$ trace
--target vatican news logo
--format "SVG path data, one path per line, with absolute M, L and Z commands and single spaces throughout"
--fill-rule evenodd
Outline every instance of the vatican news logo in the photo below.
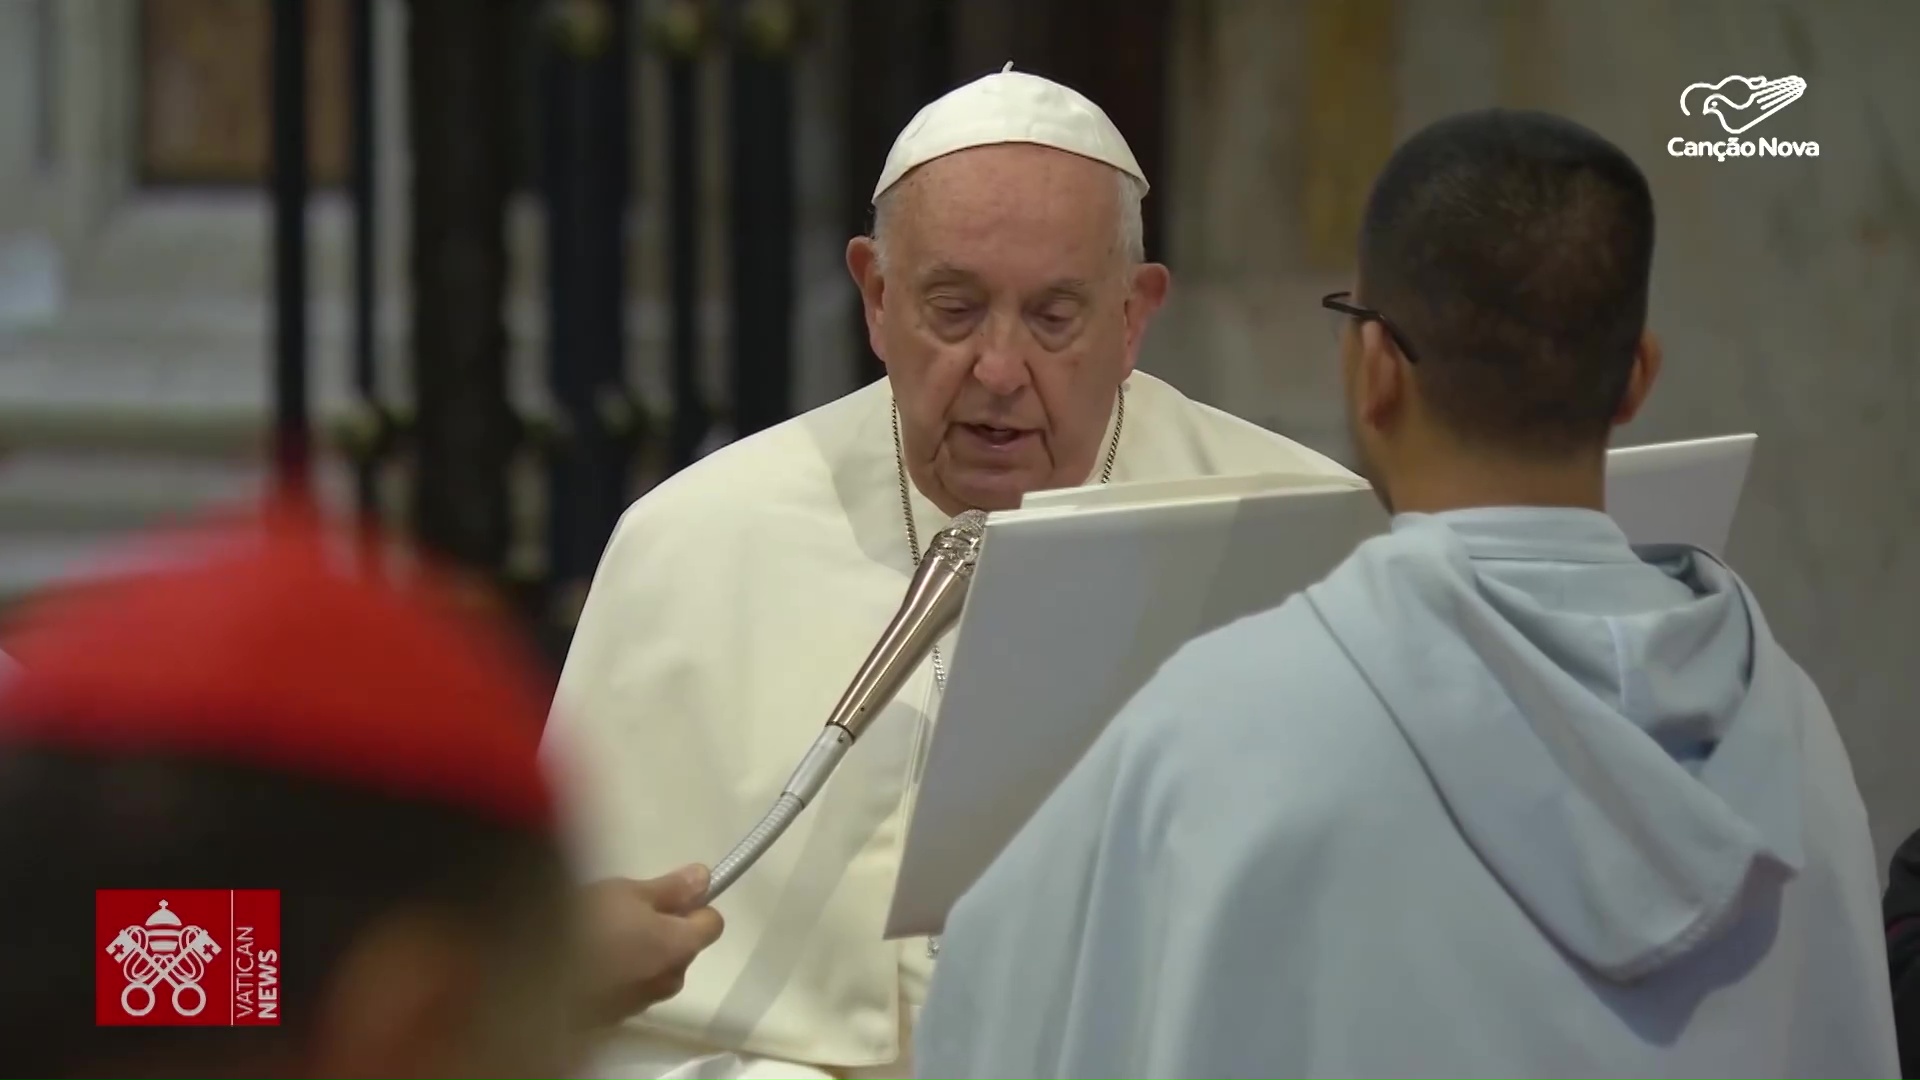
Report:
M 104 890 L 96 892 L 96 1024 L 104 1026 L 277 1026 L 280 1022 L 280 893 L 276 890 Z
M 1668 154 L 1678 157 L 1712 158 L 1719 162 L 1742 157 L 1819 157 L 1818 142 L 1797 142 L 1768 137 L 1749 140 L 1740 137 L 1802 97 L 1808 88 L 1805 79 L 1791 75 L 1770 79 L 1764 76 L 1728 76 L 1714 83 L 1698 82 L 1687 86 L 1680 96 L 1680 111 L 1686 116 L 1713 117 L 1728 139 L 1697 141 L 1676 136 L 1667 142 Z

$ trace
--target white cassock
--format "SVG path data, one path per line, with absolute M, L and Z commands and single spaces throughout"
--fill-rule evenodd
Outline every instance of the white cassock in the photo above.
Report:
M 885 380 L 721 450 L 668 480 L 625 513 L 602 559 L 564 668 L 545 749 L 573 809 L 580 856 L 589 876 L 649 877 L 688 862 L 715 863 L 764 815 L 904 596 L 912 571 L 893 436 L 891 390 Z M 796 1065 L 855 1075 L 863 1068 L 898 1077 L 907 1069 L 911 1028 L 932 966 L 927 940 L 882 940 L 913 786 L 936 700 L 931 664 L 922 666 L 844 760 L 825 790 L 774 848 L 716 903 L 727 922 L 725 935 L 692 966 L 684 992 L 634 1020 L 608 1047 L 600 1075 L 820 1076 Z M 1245 421 L 1190 400 L 1162 381 L 1136 371 L 1128 381 L 1113 482 L 1268 472 L 1351 474 L 1331 460 Z M 914 489 L 910 497 L 922 545 L 949 519 Z
M 1581 510 L 1496 509 L 1404 517 L 1304 595 L 1191 642 L 1141 691 L 955 910 L 916 1046 L 920 1074 L 933 1077 L 1610 1076 L 1898 1076 L 1873 848 L 1849 761 L 1817 689 L 1773 639 L 1751 594 L 1721 562 L 1676 548 L 1633 550 L 1608 516 Z

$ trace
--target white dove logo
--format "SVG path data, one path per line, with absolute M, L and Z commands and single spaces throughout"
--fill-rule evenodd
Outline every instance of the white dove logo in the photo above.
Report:
M 1803 77 L 1789 75 L 1771 80 L 1763 76 L 1736 76 L 1727 76 L 1716 83 L 1692 83 L 1681 94 L 1680 105 L 1684 115 L 1693 115 L 1688 103 L 1698 97 L 1700 114 L 1716 116 L 1729 136 L 1741 135 L 1801 97 L 1808 87 Z M 1740 116 L 1750 109 L 1752 116 Z

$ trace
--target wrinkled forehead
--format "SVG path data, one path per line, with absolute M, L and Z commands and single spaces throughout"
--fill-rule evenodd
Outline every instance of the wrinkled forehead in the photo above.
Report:
M 1119 223 L 1120 175 L 1109 166 L 1065 151 L 1029 144 L 1005 144 L 961 151 L 922 165 L 898 187 L 889 220 L 889 257 L 903 272 L 917 276 L 937 269 L 975 276 L 992 286 L 1028 287 L 1063 278 L 1091 280 L 1116 271 L 1122 256 Z

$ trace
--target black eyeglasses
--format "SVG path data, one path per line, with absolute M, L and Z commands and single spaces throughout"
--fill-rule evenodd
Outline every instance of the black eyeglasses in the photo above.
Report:
M 1321 303 L 1324 308 L 1363 322 L 1371 321 L 1378 322 L 1410 363 L 1417 362 L 1417 358 L 1406 339 L 1386 317 L 1377 311 L 1350 303 L 1352 292 L 1340 291 L 1324 296 Z

